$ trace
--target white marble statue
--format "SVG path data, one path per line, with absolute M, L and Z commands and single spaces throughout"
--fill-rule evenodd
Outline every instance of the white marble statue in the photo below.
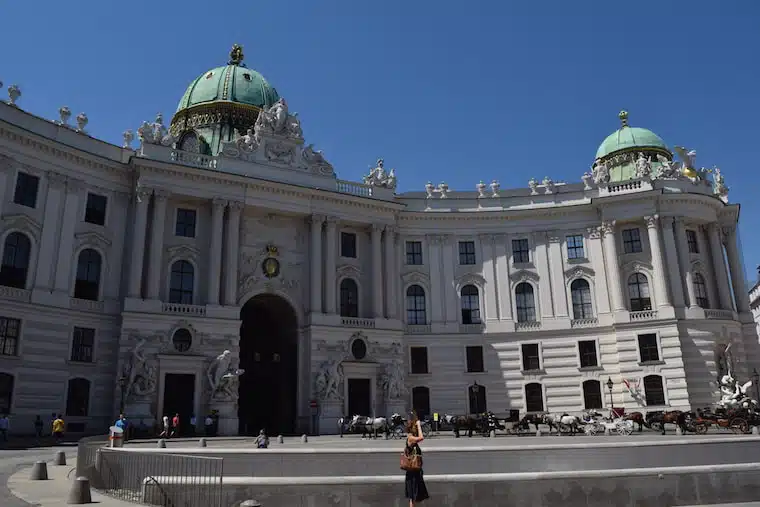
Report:
M 640 152 L 636 160 L 635 164 L 636 170 L 635 174 L 636 178 L 647 179 L 651 177 L 652 171 L 651 158 L 647 158 L 644 154 Z
M 266 110 L 262 110 L 258 116 L 254 129 L 258 133 L 263 131 L 298 139 L 302 139 L 303 135 L 301 125 L 296 113 L 290 114 L 287 103 L 284 98 L 281 98 Z
M 720 407 L 728 409 L 752 405 L 756 405 L 757 402 L 749 397 L 747 393 L 753 382 L 750 380 L 741 385 L 736 380 L 733 376 L 734 367 L 733 360 L 733 356 L 730 351 L 731 345 L 729 342 L 722 354 L 728 372 L 719 380 L 721 395 L 721 400 L 716 404 Z
M 128 397 L 130 395 L 143 396 L 156 392 L 157 382 L 155 368 L 147 362 L 143 350 L 142 350 L 147 341 L 144 337 L 140 337 L 130 353 L 130 359 L 126 367 L 125 376 L 127 379 L 125 392 Z
M 308 166 L 317 168 L 322 174 L 333 174 L 334 172 L 333 166 L 326 160 L 321 150 L 314 150 L 314 145 L 309 143 L 302 151 L 301 156 Z
M 610 171 L 607 163 L 603 162 L 599 159 L 597 159 L 592 167 L 592 172 L 594 183 L 598 185 L 601 184 L 603 185 L 608 183 L 610 179 Z
M 166 146 L 172 146 L 176 141 L 163 124 L 163 117 L 161 113 L 158 113 L 153 123 L 145 122 L 137 129 L 138 139 L 145 144 L 156 144 Z
M 387 364 L 385 371 L 380 379 L 380 383 L 387 399 L 394 400 L 401 399 L 405 393 L 402 367 L 399 362 L 394 361 Z
M 531 191 L 531 195 L 536 195 L 538 194 L 537 189 L 538 185 L 538 181 L 533 178 L 531 178 L 528 183 L 529 187 Z
M 324 400 L 333 399 L 337 400 L 342 399 L 342 395 L 343 373 L 341 361 L 337 360 L 329 360 L 323 363 L 315 379 L 315 392 Z
M 715 195 L 716 195 L 723 199 L 727 198 L 728 193 L 729 189 L 725 184 L 724 178 L 721 171 L 718 167 L 714 167 L 712 171 L 713 177 L 713 188 Z
M 207 371 L 207 378 L 209 382 L 211 397 L 217 399 L 223 399 L 227 400 L 234 399 L 237 393 L 237 389 L 239 380 L 239 376 L 243 374 L 244 370 L 235 368 L 233 364 L 234 358 L 232 354 L 229 350 L 224 350 L 221 354 L 216 357 L 211 363 Z
M 396 189 L 396 182 L 395 169 L 391 169 L 388 173 L 384 168 L 384 160 L 381 158 L 377 160 L 375 169 L 370 167 L 370 173 L 363 177 L 364 184 L 392 189 Z

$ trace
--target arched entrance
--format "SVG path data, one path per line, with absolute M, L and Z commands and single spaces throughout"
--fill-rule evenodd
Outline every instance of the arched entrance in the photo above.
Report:
M 240 367 L 246 371 L 239 379 L 239 399 L 238 403 L 239 431 L 240 435 L 252 435 L 264 428 L 269 435 L 293 434 L 296 430 L 298 375 L 298 324 L 296 312 L 287 300 L 273 294 L 260 294 L 250 299 L 241 309 L 240 348 Z

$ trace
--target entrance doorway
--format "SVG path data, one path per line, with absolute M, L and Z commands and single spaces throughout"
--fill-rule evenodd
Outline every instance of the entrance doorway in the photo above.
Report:
M 190 419 L 194 412 L 195 380 L 195 374 L 178 374 L 166 373 L 164 379 L 164 388 L 163 415 L 167 415 L 171 421 L 175 414 L 179 414 L 180 420 L 180 426 L 177 431 L 177 436 L 187 435 L 190 425 Z
M 348 379 L 348 406 L 349 416 L 352 417 L 355 415 L 370 416 L 374 416 L 371 406 L 371 380 L 362 378 L 360 379 Z
M 256 435 L 262 428 L 270 435 L 285 434 L 295 434 L 297 414 L 298 367 L 298 324 L 295 310 L 284 298 L 272 294 L 261 294 L 250 299 L 241 309 L 240 348 L 240 367 L 246 371 L 239 377 L 239 398 L 238 403 L 239 435 Z

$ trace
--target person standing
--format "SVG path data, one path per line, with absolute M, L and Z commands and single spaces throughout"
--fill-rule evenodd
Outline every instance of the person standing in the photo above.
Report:
M 422 468 L 418 470 L 407 470 L 405 481 L 405 498 L 409 499 L 409 506 L 414 507 L 416 503 L 429 499 L 429 495 L 424 480 Z M 422 453 L 419 444 L 424 438 L 420 422 L 414 412 L 407 425 L 406 453 L 415 453 L 421 457 Z
M 7 414 L 2 413 L 0 416 L 0 441 L 5 442 L 9 441 L 7 436 L 9 428 L 9 419 Z
M 159 436 L 160 437 L 168 438 L 170 433 L 170 424 L 169 417 L 165 414 L 162 418 L 162 430 Z
M 170 435 L 170 437 L 179 436 L 180 424 L 180 418 L 178 413 L 175 413 L 175 415 L 172 420 L 172 429 Z
M 43 421 L 40 415 L 37 415 L 35 420 L 34 423 L 35 434 L 37 438 L 41 438 L 43 435 Z
M 192 413 L 190 419 L 190 429 L 189 429 L 191 438 L 196 436 L 196 431 L 197 419 L 194 413 Z
M 56 443 L 60 443 L 63 440 L 65 427 L 65 423 L 62 417 L 62 414 L 58 414 L 54 420 L 52 424 L 52 432 L 55 439 Z
M 208 414 L 205 418 L 204 424 L 205 428 L 205 435 L 209 437 L 212 436 L 213 428 L 213 420 L 210 414 Z

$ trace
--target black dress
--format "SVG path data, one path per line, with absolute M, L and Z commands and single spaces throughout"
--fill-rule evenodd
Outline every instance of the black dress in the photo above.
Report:
M 418 471 L 406 471 L 405 486 L 405 498 L 410 499 L 415 502 L 421 502 L 429 498 L 429 495 L 424 481 L 422 468 Z M 421 456 L 422 454 L 421 450 L 418 444 L 414 444 L 408 447 L 411 452 L 415 452 Z

